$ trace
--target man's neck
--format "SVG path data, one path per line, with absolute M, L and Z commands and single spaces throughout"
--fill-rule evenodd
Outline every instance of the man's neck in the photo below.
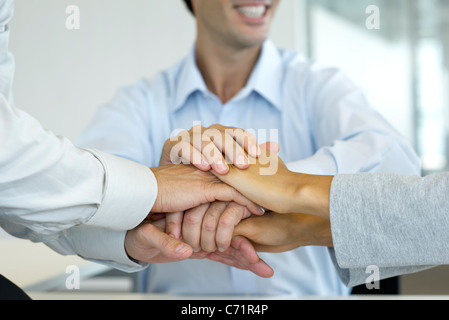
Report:
M 261 46 L 238 49 L 214 44 L 210 42 L 206 43 L 199 38 L 196 44 L 196 61 L 198 68 L 202 75 L 208 89 L 218 97 L 223 104 L 230 100 L 245 86 L 258 59 L 261 51 Z

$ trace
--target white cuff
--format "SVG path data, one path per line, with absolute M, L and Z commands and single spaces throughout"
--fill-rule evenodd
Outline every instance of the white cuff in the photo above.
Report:
M 152 171 L 147 167 L 123 158 L 117 157 L 97 150 L 85 149 L 99 159 L 105 170 L 105 175 L 103 199 L 97 211 L 86 224 L 93 226 L 108 228 L 116 230 L 129 230 L 134 228 L 142 222 L 150 212 L 156 200 L 158 191 L 157 186 L 157 181 Z

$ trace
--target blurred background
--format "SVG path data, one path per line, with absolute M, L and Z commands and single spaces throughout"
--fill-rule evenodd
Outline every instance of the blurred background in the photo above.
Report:
M 119 87 L 134 83 L 143 77 L 151 77 L 156 73 L 169 67 L 185 56 L 192 47 L 195 36 L 195 21 L 180 0 L 16 0 L 15 16 L 11 25 L 11 49 L 16 59 L 16 73 L 14 85 L 14 94 L 17 107 L 25 110 L 41 121 L 46 128 L 75 140 L 91 118 L 99 105 L 108 101 Z M 424 175 L 449 169 L 448 127 L 449 99 L 448 93 L 449 39 L 449 0 L 282 0 L 272 29 L 271 38 L 280 47 L 294 49 L 321 63 L 339 67 L 364 89 L 372 104 L 404 135 L 412 142 L 422 160 Z M 449 294 L 449 270 L 445 266 L 417 274 L 401 277 L 401 294 Z M 69 30 L 66 26 L 66 9 L 71 4 L 80 8 L 80 30 Z M 379 11 L 366 10 L 374 5 Z M 8 238 L 4 233 L 0 238 Z

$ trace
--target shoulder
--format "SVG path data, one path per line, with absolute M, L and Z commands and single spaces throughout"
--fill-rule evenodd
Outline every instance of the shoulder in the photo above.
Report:
M 182 65 L 182 61 L 170 68 L 166 70 L 158 72 L 150 77 L 143 77 L 139 79 L 134 83 L 129 85 L 126 85 L 118 89 L 113 100 L 114 103 L 120 103 L 128 106 L 133 105 L 136 107 L 144 107 L 149 108 L 156 103 L 159 105 L 167 105 L 167 101 L 172 95 L 174 91 L 177 76 Z

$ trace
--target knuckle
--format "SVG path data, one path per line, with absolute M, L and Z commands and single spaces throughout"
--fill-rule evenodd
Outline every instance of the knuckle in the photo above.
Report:
M 217 129 L 224 129 L 224 126 L 220 124 L 217 123 L 212 125 L 211 124 L 210 128 Z
M 236 220 L 234 215 L 226 214 L 228 215 L 223 215 L 219 222 L 219 226 L 222 227 L 227 228 L 234 225 L 235 224 L 234 221 Z
M 193 225 L 198 224 L 201 220 L 201 216 L 197 213 L 194 211 L 189 211 L 184 214 L 184 223 L 189 225 Z
M 166 223 L 166 229 L 171 230 L 173 230 L 179 227 L 180 225 L 179 223 L 175 221 L 167 220 Z
M 209 217 L 208 219 L 207 217 L 203 223 L 203 227 L 206 232 L 215 232 L 217 228 L 217 222 L 215 218 Z

